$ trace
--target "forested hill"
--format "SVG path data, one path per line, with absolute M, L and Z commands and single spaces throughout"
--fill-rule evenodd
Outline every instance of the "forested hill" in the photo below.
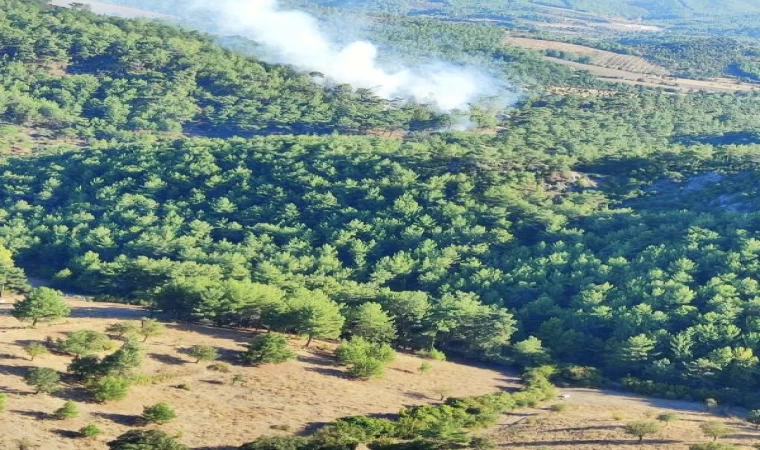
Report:
M 345 85 L 322 87 L 313 76 L 281 66 L 273 66 L 225 50 L 213 44 L 211 39 L 176 27 L 143 21 L 133 21 L 98 16 L 85 11 L 45 6 L 40 2 L 1 0 L 0 5 L 0 117 L 15 124 L 52 129 L 61 135 L 108 138 L 130 130 L 213 134 L 219 136 L 236 134 L 362 132 L 372 129 L 419 129 L 441 126 L 442 118 L 423 106 L 391 104 L 367 90 L 355 90 Z
M 760 324 L 757 319 L 760 292 L 759 93 L 683 94 L 600 83 L 510 50 L 480 47 L 476 38 L 446 51 L 513 62 L 526 79 L 536 67 L 537 84 L 568 87 L 562 95 L 533 90 L 488 132 L 410 133 L 396 140 L 360 134 L 364 131 L 439 127 L 444 119 L 423 106 L 386 103 L 367 91 L 343 86 L 323 87 L 308 75 L 223 50 L 203 36 L 164 24 L 98 17 L 85 11 L 48 8 L 32 1 L 0 0 L 0 110 L 6 127 L 28 136 L 53 129 L 53 138 L 75 137 L 81 148 L 50 150 L 0 159 L 0 243 L 13 251 L 15 263 L 66 288 L 145 305 L 184 320 L 209 321 L 219 325 L 262 324 L 274 330 L 299 331 L 278 321 L 288 304 L 265 293 L 338 302 L 335 314 L 350 314 L 357 305 L 374 301 L 399 332 L 392 344 L 409 349 L 439 348 L 460 355 L 527 367 L 556 361 L 566 379 L 590 384 L 603 375 L 649 392 L 719 398 L 755 405 L 760 379 Z M 491 34 L 475 25 L 422 22 L 418 51 L 439 36 L 455 37 Z M 388 23 L 400 31 L 406 22 L 398 20 Z M 12 273 L 4 257 L 0 272 Z

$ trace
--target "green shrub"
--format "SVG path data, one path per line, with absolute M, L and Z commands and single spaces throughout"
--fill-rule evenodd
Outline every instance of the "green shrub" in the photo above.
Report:
M 343 341 L 336 351 L 336 354 L 340 362 L 347 365 L 351 374 L 360 379 L 365 380 L 382 376 L 384 372 L 384 365 L 392 361 L 395 357 L 395 353 L 389 345 L 372 343 L 360 337 L 355 337 L 348 341 Z
M 113 344 L 108 336 L 101 332 L 90 330 L 83 330 L 69 333 L 66 339 L 57 341 L 57 348 L 62 352 L 71 354 L 78 358 L 82 356 L 86 356 L 109 350 L 113 348 Z
M 240 447 L 240 450 L 309 450 L 311 447 L 308 439 L 299 437 L 291 437 L 273 436 L 271 437 L 261 437 L 249 443 L 245 444 Z
M 3 393 L 0 393 L 0 412 L 1 412 L 5 411 L 7 400 L 7 394 Z
M 30 356 L 30 361 L 34 361 L 35 357 L 44 355 L 49 353 L 49 349 L 45 345 L 41 343 L 35 342 L 24 347 L 24 351 Z
M 53 413 L 54 417 L 60 420 L 63 420 L 78 417 L 79 413 L 78 409 L 75 403 L 71 401 L 66 401 L 62 407 L 58 409 Z
M 434 360 L 439 361 L 445 361 L 446 357 L 445 353 L 434 348 L 429 350 L 421 350 L 417 352 L 418 355 L 425 358 Z
M 101 434 L 102 432 L 99 427 L 95 424 L 89 424 L 79 429 L 79 435 L 84 438 L 93 438 Z
M 708 421 L 700 424 L 700 429 L 705 436 L 712 438 L 716 440 L 729 434 L 730 434 L 731 430 L 725 423 L 717 421 Z
M 559 378 L 564 381 L 572 385 L 583 387 L 597 387 L 601 385 L 602 381 L 602 377 L 600 372 L 597 368 L 585 366 L 572 365 L 563 368 L 560 372 Z
M 663 413 L 656 416 L 657 420 L 667 425 L 669 423 L 678 421 L 680 418 L 678 414 L 674 413 Z
M 418 367 L 417 371 L 421 374 L 427 373 L 428 371 L 432 370 L 433 366 L 430 364 L 426 362 L 424 362 Z
M 652 421 L 636 421 L 626 424 L 624 429 L 625 433 L 638 438 L 640 443 L 643 439 L 643 438 L 649 435 L 657 433 L 660 429 L 660 425 L 656 422 Z
M 100 359 L 95 356 L 85 356 L 73 360 L 67 367 L 67 372 L 71 374 L 80 381 L 86 382 L 98 377 L 105 375 L 104 370 L 100 363 Z
M 196 359 L 196 363 L 203 361 L 213 361 L 218 358 L 218 354 L 217 349 L 211 346 L 201 345 L 195 345 L 190 348 L 187 352 L 188 355 Z
M 141 322 L 141 326 L 136 332 L 143 337 L 142 342 L 146 342 L 150 338 L 158 336 L 165 332 L 165 325 L 161 323 L 154 319 L 143 319 Z
M 24 381 L 35 389 L 35 394 L 44 393 L 51 393 L 60 389 L 59 382 L 60 384 L 60 376 L 55 370 L 48 368 L 31 368 L 24 377 Z
M 159 430 L 130 430 L 107 444 L 110 450 L 187 450 L 187 447 L 178 442 L 174 438 Z
M 165 424 L 176 418 L 176 413 L 172 407 L 166 402 L 160 402 L 153 405 L 144 407 L 142 418 L 147 423 Z
M 247 350 L 241 357 L 242 361 L 247 364 L 255 364 L 282 363 L 296 356 L 289 348 L 289 344 L 287 338 L 281 334 L 273 333 L 257 335 L 247 346 Z
M 122 400 L 126 397 L 130 384 L 129 379 L 117 376 L 105 376 L 105 377 L 91 381 L 87 386 L 87 388 L 91 393 L 96 401 L 101 402 L 117 401 Z
M 566 411 L 569 409 L 569 405 L 565 403 L 558 403 L 550 406 L 550 411 L 557 413 L 561 413 Z
M 116 334 L 120 338 L 127 336 L 138 334 L 139 328 L 137 324 L 132 322 L 119 322 L 111 325 L 106 328 L 106 332 Z

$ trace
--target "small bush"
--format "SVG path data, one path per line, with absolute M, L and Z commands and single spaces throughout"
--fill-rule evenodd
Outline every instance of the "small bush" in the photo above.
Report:
M 24 377 L 24 381 L 35 389 L 35 394 L 44 393 L 51 393 L 60 389 L 59 382 L 60 384 L 60 376 L 55 370 L 48 368 L 31 368 Z
M 613 412 L 612 415 L 612 419 L 616 421 L 621 421 L 625 419 L 625 415 L 620 412 Z
M 233 376 L 231 381 L 231 385 L 240 384 L 242 385 L 246 383 L 247 379 L 248 378 L 241 374 L 237 374 Z
M 79 412 L 77 407 L 75 403 L 71 401 L 66 401 L 62 407 L 56 410 L 53 414 L 56 419 L 62 420 L 74 418 L 78 416 Z
M 429 363 L 425 362 L 423 362 L 417 369 L 420 374 L 422 374 L 426 373 L 431 370 L 432 370 L 433 366 Z
M 434 348 L 429 350 L 420 350 L 417 354 L 422 357 L 433 360 L 440 361 L 445 361 L 446 357 L 445 353 Z
M 7 400 L 7 394 L 3 393 L 0 393 L 0 412 L 1 412 L 5 411 Z
M 85 356 L 73 360 L 67 367 L 67 372 L 71 374 L 80 381 L 85 382 L 89 381 L 97 377 L 105 375 L 103 368 L 98 357 L 94 356 Z
M 35 357 L 44 355 L 49 353 L 49 349 L 44 344 L 36 342 L 28 345 L 24 347 L 24 351 L 30 356 L 30 361 L 34 361 Z
M 87 386 L 96 401 L 101 402 L 117 401 L 122 400 L 126 397 L 130 384 L 129 379 L 123 377 L 113 376 L 108 376 L 91 381 Z
M 657 433 L 660 429 L 660 425 L 656 422 L 652 421 L 635 421 L 627 424 L 624 429 L 625 433 L 638 438 L 640 443 L 643 439 L 643 438 L 649 435 Z
M 188 391 L 190 391 L 192 388 L 190 384 L 182 383 L 174 386 L 177 389 Z
M 218 358 L 218 354 L 217 349 L 211 346 L 201 345 L 195 345 L 190 348 L 187 352 L 188 355 L 196 359 L 196 363 L 200 363 L 202 361 L 213 361 Z
M 678 414 L 672 413 L 663 413 L 656 416 L 657 420 L 667 425 L 669 423 L 678 421 L 680 418 Z
M 136 323 L 130 322 L 119 322 L 111 325 L 106 328 L 106 332 L 110 333 L 115 334 L 120 338 L 127 336 L 138 334 L 139 328 Z
M 57 341 L 56 346 L 61 351 L 73 355 L 78 358 L 109 350 L 113 348 L 113 344 L 107 335 L 99 331 L 87 330 L 82 330 L 69 333 L 66 339 Z
M 291 437 L 274 436 L 270 437 L 261 437 L 249 443 L 245 444 L 240 447 L 240 450 L 306 450 L 310 448 L 310 444 L 307 439 L 300 437 Z
M 110 450 L 187 450 L 187 447 L 178 442 L 174 438 L 159 430 L 131 430 L 116 438 L 116 439 L 107 443 Z
M 360 379 L 365 380 L 382 376 L 384 372 L 384 365 L 392 361 L 395 357 L 395 353 L 389 345 L 372 343 L 360 337 L 355 337 L 348 341 L 343 341 L 336 351 L 336 354 L 341 363 L 348 366 L 350 373 Z
M 158 336 L 165 332 L 165 325 L 161 323 L 154 319 L 143 319 L 141 323 L 141 327 L 137 331 L 143 338 L 142 342 L 146 342 L 150 338 Z
M 349 373 L 356 378 L 363 380 L 369 380 L 373 378 L 381 378 L 384 374 L 384 366 L 381 361 L 373 358 L 366 358 L 352 363 L 351 364 L 348 369 Z
M 228 373 L 231 371 L 231 367 L 227 364 L 222 362 L 217 362 L 207 366 L 206 369 L 212 371 L 222 373 Z
M 176 413 L 172 407 L 166 402 L 160 402 L 154 405 L 144 407 L 142 418 L 146 423 L 165 424 L 176 418 Z
M 708 421 L 700 424 L 700 429 L 705 436 L 712 438 L 716 440 L 729 434 L 731 430 L 725 423 L 717 421 Z
M 247 347 L 247 351 L 241 356 L 241 360 L 247 364 L 253 364 L 282 363 L 297 356 L 289 349 L 288 339 L 282 335 L 275 333 L 257 335 Z
M 99 427 L 95 424 L 89 424 L 79 429 L 79 435 L 84 438 L 93 438 L 101 434 L 102 432 Z
M 566 411 L 569 409 L 569 405 L 565 403 L 558 403 L 550 406 L 550 411 L 557 413 L 561 413 Z

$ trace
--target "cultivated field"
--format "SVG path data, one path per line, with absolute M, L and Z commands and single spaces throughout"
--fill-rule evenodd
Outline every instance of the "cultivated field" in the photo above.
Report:
M 744 411 L 719 410 L 708 414 L 700 403 L 654 399 L 610 391 L 602 391 L 587 389 L 563 389 L 560 393 L 570 395 L 568 399 L 555 402 L 565 402 L 569 408 L 563 412 L 551 412 L 548 407 L 509 415 L 503 417 L 499 426 L 487 433 L 499 443 L 499 448 L 515 448 L 565 450 L 634 449 L 641 450 L 687 450 L 689 445 L 712 440 L 703 436 L 699 424 L 708 421 L 722 421 L 732 428 L 731 434 L 720 440 L 748 449 L 753 445 L 760 442 L 760 432 L 732 414 Z M 665 426 L 656 434 L 644 439 L 640 445 L 636 439 L 622 431 L 627 422 L 641 420 L 655 420 L 658 415 L 664 413 L 676 413 L 680 419 Z
M 60 355 L 44 355 L 30 362 L 22 346 L 48 337 L 64 337 L 66 332 L 87 329 L 103 331 L 109 324 L 123 320 L 138 320 L 146 313 L 138 308 L 116 304 L 92 303 L 69 299 L 73 312 L 72 316 L 55 324 L 42 324 L 35 329 L 27 328 L 8 314 L 11 304 L 0 304 L 0 392 L 8 392 L 6 411 L 0 414 L 0 449 L 15 449 L 17 440 L 26 439 L 41 450 L 106 449 L 105 442 L 135 426 L 144 406 L 165 400 L 177 409 L 178 417 L 174 422 L 160 427 L 166 432 L 180 434 L 182 442 L 194 449 L 219 449 L 242 444 L 264 434 L 293 433 L 348 415 L 396 413 L 402 406 L 438 402 L 441 389 L 448 395 L 464 396 L 490 393 L 518 387 L 518 380 L 499 371 L 454 363 L 430 361 L 435 368 L 421 376 L 416 370 L 423 360 L 400 353 L 382 379 L 365 382 L 349 379 L 344 368 L 336 365 L 332 354 L 333 344 L 316 342 L 308 349 L 302 349 L 303 342 L 293 339 L 292 348 L 298 351 L 298 359 L 283 364 L 247 367 L 235 363 L 236 356 L 254 334 L 247 331 L 221 329 L 191 325 L 170 324 L 166 333 L 147 342 L 145 359 L 138 373 L 143 374 L 172 374 L 171 379 L 160 383 L 132 387 L 126 400 L 104 404 L 92 403 L 81 387 L 72 385 L 53 395 L 35 395 L 22 379 L 29 367 L 49 367 L 64 372 L 72 357 Z M 205 363 L 197 364 L 181 350 L 199 344 L 215 346 L 232 367 L 231 373 L 221 374 L 207 370 Z M 79 403 L 79 418 L 62 421 L 52 419 L 47 416 L 68 400 Z M 95 423 L 105 432 L 96 442 L 74 438 L 74 432 L 88 423 Z M 231 385 L 231 379 L 237 373 L 247 378 L 245 385 Z M 175 388 L 181 384 L 189 385 L 189 390 Z M 278 431 L 271 427 L 284 428 L 289 431 Z
M 651 74 L 663 76 L 670 74 L 667 70 L 640 57 L 631 55 L 624 55 L 612 52 L 601 50 L 586 46 L 554 41 L 528 38 L 509 35 L 504 41 L 509 45 L 537 50 L 551 50 L 562 51 L 587 56 L 591 59 L 591 64 L 614 69 L 642 74 Z

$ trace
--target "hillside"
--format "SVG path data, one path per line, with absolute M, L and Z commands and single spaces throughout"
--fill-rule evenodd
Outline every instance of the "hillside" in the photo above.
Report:
M 315 5 L 322 21 L 357 21 L 373 41 L 331 40 L 314 17 L 264 6 L 265 25 L 251 20 L 218 37 L 187 28 L 212 29 L 220 17 L 196 17 L 181 26 L 161 20 L 98 16 L 80 5 L 63 8 L 36 1 L 0 0 L 0 298 L 15 300 L 3 306 L 0 386 L 6 387 L 4 446 L 24 438 L 43 446 L 132 450 L 130 439 L 159 450 L 240 446 L 244 450 L 351 450 L 370 443 L 373 450 L 488 448 L 493 444 L 522 447 L 617 448 L 634 443 L 629 422 L 658 420 L 640 404 L 679 410 L 684 419 L 667 427 L 645 423 L 649 444 L 685 448 L 703 441 L 697 431 L 708 418 L 732 423 L 725 442 L 748 443 L 759 437 L 743 420 L 760 420 L 760 157 L 760 97 L 745 66 L 741 81 L 710 78 L 755 58 L 752 45 L 731 39 L 695 39 L 687 36 L 599 39 L 555 37 L 558 48 L 525 49 L 548 37 L 534 31 L 505 45 L 504 15 L 493 20 L 491 9 L 512 8 L 529 20 L 537 6 L 519 2 L 414 2 L 408 15 L 388 13 L 397 1 Z M 571 391 L 566 414 L 550 409 L 559 399 L 553 385 L 612 388 L 711 405 L 710 416 L 684 404 L 617 397 L 609 391 Z M 429 87 L 441 73 L 465 73 L 449 87 L 475 86 L 455 107 L 444 108 Z M 593 72 L 586 67 L 629 73 L 636 67 L 704 79 L 649 81 Z M 67 398 L 75 402 L 81 416 L 46 420 Z M 345 55 L 362 57 L 370 76 L 353 76 L 354 66 L 342 65 Z M 93 421 L 102 436 L 85 440 L 78 429 Z M 40 285 L 88 296 L 99 303 L 83 303 Z M 428 97 L 379 88 L 390 85 L 423 89 Z M 596 3 L 567 2 L 543 7 L 594 9 Z M 306 58 L 304 35 L 326 44 L 307 48 L 321 57 Z M 606 21 L 598 13 L 574 12 L 576 19 Z M 208 369 L 216 358 L 230 366 L 227 373 Z M 715 403 L 738 413 L 738 418 L 721 417 Z M 619 407 L 627 411 L 624 420 L 610 417 Z

